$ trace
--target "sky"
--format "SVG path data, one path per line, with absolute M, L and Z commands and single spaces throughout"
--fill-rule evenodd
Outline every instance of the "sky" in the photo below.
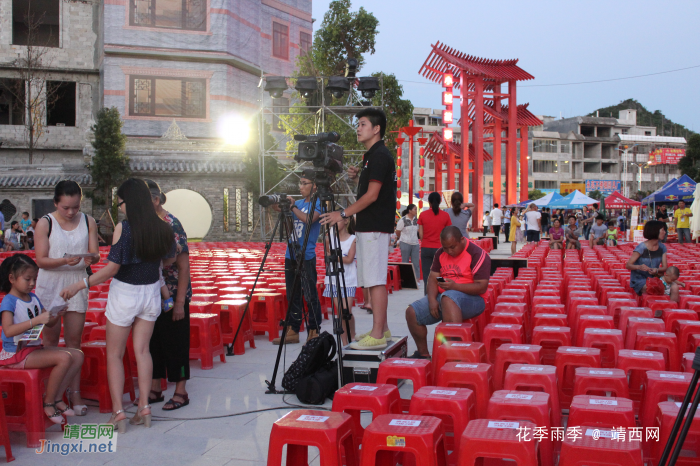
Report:
M 575 2 L 570 0 L 536 0 L 528 2 L 505 0 L 490 2 L 467 0 L 443 0 L 436 2 L 421 0 L 352 0 L 352 10 L 363 7 L 379 20 L 376 53 L 366 57 L 366 65 L 357 76 L 379 71 L 395 74 L 404 88 L 404 94 L 417 107 L 440 108 L 441 87 L 423 78 L 418 72 L 435 42 L 439 41 L 467 54 L 492 59 L 519 59 L 518 65 L 536 78 L 518 83 L 518 103 L 530 103 L 529 110 L 538 115 L 570 117 L 584 115 L 602 107 L 614 105 L 628 98 L 634 98 L 651 111 L 660 110 L 670 119 L 695 131 L 700 131 L 700 35 L 697 31 L 697 21 L 700 16 L 700 0 L 676 0 L 665 2 L 645 0 L 588 0 Z M 680 69 L 689 67 L 695 68 L 640 78 L 588 84 L 552 86 L 558 84 L 621 78 Z M 326 0 L 313 0 L 314 30 L 319 27 L 330 2 Z

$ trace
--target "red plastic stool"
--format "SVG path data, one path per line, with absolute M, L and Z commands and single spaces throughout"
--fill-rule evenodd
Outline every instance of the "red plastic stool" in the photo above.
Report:
M 189 359 L 199 359 L 203 370 L 213 369 L 213 361 L 214 357 L 219 356 L 221 362 L 226 363 L 219 321 L 217 314 L 204 314 L 192 313 L 190 316 L 190 342 Z
M 627 298 L 609 298 L 606 304 L 608 309 L 608 315 L 612 316 L 618 322 L 622 307 L 633 307 L 639 305 L 635 299 Z
M 487 363 L 463 363 L 451 362 L 445 364 L 438 375 L 436 386 L 441 387 L 453 387 L 470 389 L 474 393 L 476 401 L 476 418 L 485 418 L 488 401 L 493 391 L 493 372 L 492 365 Z
M 680 366 L 681 356 L 678 350 L 677 336 L 671 332 L 638 331 L 637 338 L 635 346 L 635 350 L 650 351 L 657 351 L 662 353 L 666 361 L 666 371 L 672 371 L 676 370 Z
M 253 330 L 268 333 L 270 342 L 279 336 L 279 325 L 280 319 L 283 313 L 283 301 L 281 293 L 259 293 L 255 292 L 251 298 L 249 311 L 253 316 Z
M 662 353 L 653 351 L 621 350 L 618 355 L 618 362 L 617 367 L 623 370 L 628 375 L 628 381 L 630 397 L 635 403 L 635 409 L 638 410 L 641 399 L 642 386 L 644 379 L 644 372 L 651 370 L 665 371 L 665 361 Z
M 91 308 L 86 311 L 85 322 L 94 322 L 100 325 L 106 325 L 105 309 L 95 309 Z
M 509 343 L 520 344 L 524 343 L 524 334 L 522 325 L 506 324 L 488 324 L 484 329 L 482 340 L 486 347 L 486 351 L 489 362 L 494 363 L 496 355 L 496 349 L 502 344 Z
M 614 434 L 609 430 L 602 431 L 595 426 L 580 426 L 579 435 L 575 437 L 567 434 L 562 445 L 559 466 L 605 465 L 610 466 L 643 466 L 641 442 L 633 441 L 623 441 L 612 438 Z M 597 431 L 598 438 L 593 438 Z
M 682 372 L 687 372 L 692 373 L 694 369 L 693 370 L 692 365 L 695 353 L 687 352 L 688 353 L 683 353 L 682 360 L 682 362 L 680 370 Z
M 536 345 L 502 344 L 496 351 L 496 360 L 494 368 L 494 388 L 498 390 L 502 389 L 505 372 L 510 364 L 516 363 L 523 364 L 530 364 L 537 365 L 542 364 L 542 346 Z
M 80 385 L 81 395 L 87 399 L 97 399 L 99 404 L 100 413 L 112 413 L 112 399 L 109 390 L 107 375 L 107 355 L 106 342 L 97 340 L 84 343 L 81 345 L 81 349 L 84 354 L 84 361 L 81 372 L 81 383 Z M 124 393 L 128 393 L 132 402 L 135 400 L 135 390 L 131 368 L 128 356 L 125 351 L 123 360 L 125 381 L 124 386 Z
M 318 447 L 320 454 L 320 464 L 334 466 L 358 466 L 358 445 L 354 444 L 352 416 L 344 413 L 312 410 L 296 410 L 288 413 L 273 424 L 271 432 L 268 453 L 268 466 L 282 466 L 283 447 L 287 445 L 286 466 L 308 466 L 308 446 Z
M 0 391 L 8 394 L 8 398 L 4 402 L 7 431 L 21 431 L 26 433 L 26 448 L 40 448 L 41 440 L 46 438 L 45 427 L 54 425 L 46 416 L 43 409 L 43 397 L 45 384 L 50 374 L 50 369 L 13 369 L 3 368 L 0 383 Z M 6 453 L 8 460 L 11 454 L 6 446 Z
M 690 384 L 692 377 L 692 373 L 685 373 L 661 371 L 650 370 L 645 373 L 645 378 L 643 387 L 639 412 L 639 420 L 642 427 L 654 427 L 654 417 L 657 411 L 658 403 L 662 402 L 669 401 L 669 397 L 673 397 L 676 401 L 682 401 Z
M 663 451 L 669 440 L 670 434 L 680 410 L 679 404 L 675 402 L 664 401 L 658 404 L 654 422 L 654 427 L 659 427 L 659 441 L 654 441 L 650 440 L 647 445 L 650 447 L 652 464 L 658 465 Z M 698 453 L 697 448 L 700 441 L 700 411 L 696 411 L 682 449 L 675 465 L 681 466 L 698 465 Z M 671 452 L 675 447 L 676 442 L 674 440 Z M 687 412 L 684 421 L 687 417 Z
M 621 331 L 617 329 L 599 328 L 587 328 L 584 332 L 580 344 L 583 347 L 601 348 L 601 367 L 606 368 L 612 368 L 616 366 L 617 353 L 624 348 L 623 340 Z M 608 317 L 610 321 L 612 324 L 612 318 Z
M 634 349 L 636 341 L 637 332 L 642 330 L 658 332 L 664 332 L 665 327 L 664 323 L 661 319 L 653 318 L 648 318 L 630 317 L 628 320 L 626 336 L 625 337 L 625 349 Z
M 211 313 L 212 311 L 213 302 L 205 301 L 192 301 L 189 306 L 190 313 Z
M 223 300 L 216 303 L 212 306 L 212 312 L 218 315 L 220 325 L 223 344 L 228 345 L 234 343 L 235 334 L 245 311 L 247 300 Z M 251 310 L 249 309 L 245 316 L 245 320 L 236 339 L 233 350 L 233 355 L 241 355 L 245 354 L 245 343 L 248 342 L 251 349 L 256 348 L 254 338 L 254 331 Z
M 531 343 L 542 346 L 542 363 L 548 365 L 553 365 L 557 349 L 561 346 L 571 346 L 571 329 L 567 326 L 535 326 L 532 332 Z M 547 314 L 539 314 L 542 316 Z
M 532 302 L 533 306 L 540 304 L 562 304 L 560 296 L 553 296 L 539 295 L 536 291 L 536 295 L 533 298 Z
M 422 416 L 387 414 L 378 416 L 367 428 L 364 435 L 361 456 L 361 466 L 394 466 L 396 453 L 411 453 L 416 464 L 423 466 L 445 466 L 447 462 L 444 428 L 440 419 L 432 416 Z
M 685 309 L 663 309 L 662 312 L 661 317 L 665 324 L 665 332 L 672 332 L 674 322 L 678 320 L 698 320 L 698 314 L 694 311 L 689 310 Z
M 449 323 L 441 322 L 435 327 L 432 353 L 434 357 L 438 347 L 448 341 L 453 341 L 470 342 L 475 341 L 474 336 L 474 326 L 470 323 Z
M 0 445 L 3 445 L 5 449 L 6 462 L 8 463 L 14 460 L 11 449 L 9 434 L 9 430 L 7 425 L 4 406 L 4 402 L 1 395 L 0 397 Z
M 572 335 L 574 338 L 574 343 L 579 346 L 583 346 L 581 344 L 585 330 L 590 328 L 611 329 L 615 329 L 613 319 L 611 316 L 604 315 L 582 314 L 578 316 L 578 320 L 574 325 L 576 330 Z
M 580 395 L 603 396 L 610 392 L 612 397 L 625 398 L 629 398 L 629 392 L 627 376 L 621 369 L 598 369 L 586 367 L 579 367 L 575 369 L 573 397 Z
M 668 300 L 668 297 L 664 297 L 667 299 L 662 299 L 651 301 L 649 301 L 649 306 L 652 310 L 656 316 L 661 316 L 663 310 L 669 309 L 673 309 L 678 308 L 679 304 Z
M 506 371 L 504 382 L 504 390 L 511 390 L 543 392 L 550 394 L 551 410 L 551 425 L 557 427 L 563 425 L 561 419 L 561 412 L 558 395 L 558 386 L 556 374 L 556 367 L 548 365 L 530 365 L 512 364 Z
M 475 466 L 485 464 L 503 464 L 502 460 L 516 461 L 513 463 L 509 462 L 504 464 L 517 464 L 517 466 L 536 466 L 540 464 L 537 457 L 538 449 L 538 442 L 531 437 L 535 430 L 536 426 L 530 422 L 514 421 L 500 421 L 484 419 L 470 421 L 462 436 L 460 448 L 460 466 Z M 530 434 L 530 441 L 523 441 L 519 434 L 521 428 Z
M 555 359 L 557 378 L 559 385 L 559 399 L 561 409 L 567 409 L 573 397 L 573 392 L 575 381 L 575 367 L 587 367 L 600 368 L 601 357 L 599 348 L 560 347 L 557 351 Z
M 653 318 L 653 312 L 650 308 L 644 307 L 621 307 L 620 310 L 620 314 L 619 321 L 617 324 L 617 328 L 623 332 L 623 339 L 626 339 L 627 324 L 630 317 L 634 317 Z
M 584 329 L 586 324 L 591 325 L 595 325 L 595 323 L 588 322 L 587 320 L 606 321 L 603 328 L 614 328 L 613 319 L 606 314 L 606 310 L 604 306 L 590 305 L 582 305 L 577 307 L 573 313 L 569 315 L 569 322 L 572 329 L 572 338 L 575 343 L 579 342 L 582 334 L 583 330 L 579 331 L 580 323 L 584 322 Z M 607 323 L 608 318 L 610 323 Z
M 570 406 L 568 422 L 568 427 L 579 426 L 597 426 L 611 429 L 619 427 L 635 427 L 636 423 L 634 413 L 633 402 L 626 398 L 583 395 L 575 395 Z
M 482 343 L 467 343 L 457 341 L 447 343 L 438 347 L 436 351 L 433 355 L 434 380 L 436 380 L 441 369 L 447 362 L 471 362 L 476 363 L 487 362 L 485 345 Z
M 431 361 L 423 359 L 397 358 L 390 358 L 380 363 L 378 368 L 377 379 L 377 384 L 389 384 L 398 386 L 398 380 L 411 380 L 413 383 L 413 388 L 414 392 L 423 387 L 430 385 L 433 379 L 432 366 Z M 402 399 L 401 406 L 403 412 L 408 412 L 410 404 L 410 398 L 408 399 Z
M 532 323 L 533 327 L 543 326 L 562 327 L 568 327 L 568 318 L 566 314 L 557 314 L 541 313 L 532 316 Z
M 490 323 L 508 324 L 512 324 L 523 325 L 526 327 L 526 314 L 519 312 L 493 312 L 490 317 Z
M 452 453 L 448 455 L 448 464 L 457 464 L 459 459 L 459 447 L 461 436 L 469 421 L 476 418 L 475 396 L 473 391 L 463 388 L 449 388 L 433 386 L 426 386 L 415 392 L 411 400 L 409 414 L 417 416 L 434 416 L 442 421 L 445 432 L 445 446 L 447 451 Z
M 691 347 L 690 339 L 692 335 L 700 333 L 700 322 L 692 320 L 677 320 L 673 325 L 673 331 L 678 337 L 679 352 L 689 352 Z
M 364 433 L 364 429 L 361 424 L 361 410 L 370 411 L 375 418 L 380 415 L 385 414 L 401 414 L 401 408 L 400 394 L 396 386 L 388 384 L 355 383 L 350 383 L 341 388 L 336 391 L 333 400 L 332 411 L 337 412 L 343 412 L 348 414 L 353 418 L 355 445 L 361 445 Z

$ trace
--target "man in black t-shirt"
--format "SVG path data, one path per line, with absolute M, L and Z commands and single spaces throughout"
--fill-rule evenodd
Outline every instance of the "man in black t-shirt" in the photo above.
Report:
M 364 155 L 361 168 L 348 166 L 348 179 L 358 180 L 357 201 L 340 212 L 330 212 L 321 216 L 321 223 L 325 225 L 334 225 L 342 218 L 349 217 L 356 214 L 357 280 L 358 286 L 369 289 L 373 310 L 373 327 L 371 331 L 357 336 L 357 341 L 350 345 L 352 349 L 373 350 L 380 350 L 385 348 L 391 336 L 387 323 L 387 314 L 388 294 L 386 288 L 386 281 L 390 236 L 394 231 L 397 182 L 394 159 L 382 140 L 386 129 L 386 115 L 381 109 L 367 108 L 355 115 L 358 121 L 357 134 L 358 141 L 364 145 L 367 151 Z

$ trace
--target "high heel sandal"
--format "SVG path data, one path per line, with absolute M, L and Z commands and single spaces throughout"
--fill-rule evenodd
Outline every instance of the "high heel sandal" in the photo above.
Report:
M 151 426 L 151 420 L 152 416 L 150 411 L 151 407 L 150 404 L 144 407 L 137 410 L 137 412 L 128 422 L 132 425 L 145 425 L 145 427 L 150 428 Z M 148 409 L 149 410 L 148 414 L 141 415 L 141 412 Z
M 54 414 L 50 416 L 49 415 L 45 413 L 46 416 L 52 423 L 61 425 L 65 423 L 65 420 L 62 415 L 60 411 L 56 408 L 55 403 L 52 404 L 48 403 L 43 403 L 44 408 L 48 407 L 52 407 L 54 410 Z
M 65 416 L 75 416 L 75 413 L 73 409 L 71 409 L 69 404 L 65 404 L 68 406 L 64 409 L 61 409 L 61 408 L 57 406 L 57 404 L 63 402 L 62 398 L 57 400 L 56 399 L 54 405 L 56 410 Z
M 109 421 L 112 424 L 118 429 L 118 433 L 123 434 L 126 432 L 126 422 L 127 418 L 125 413 L 123 409 L 113 413 Z M 117 418 L 120 414 L 124 414 L 124 418 L 117 420 Z
M 72 390 L 68 387 L 66 391 L 69 401 L 70 405 L 74 412 L 75 416 L 86 416 L 88 409 L 87 405 L 74 405 L 70 395 L 76 394 L 80 394 L 80 390 Z

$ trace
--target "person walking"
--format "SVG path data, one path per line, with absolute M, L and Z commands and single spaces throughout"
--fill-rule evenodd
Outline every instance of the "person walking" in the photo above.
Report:
M 441 198 L 440 194 L 436 192 L 431 192 L 428 198 L 430 209 L 423 211 L 420 215 L 418 220 L 419 228 L 419 236 L 422 238 L 421 243 L 421 265 L 424 287 L 424 294 L 427 294 L 427 284 L 435 253 L 441 246 L 440 234 L 446 226 L 451 226 L 451 221 L 450 216 L 439 208 Z
M 117 189 L 118 207 L 126 218 L 114 229 L 113 244 L 108 257 L 107 265 L 91 276 L 66 287 L 60 294 L 65 300 L 69 300 L 81 291 L 104 282 L 113 277 L 110 287 L 106 311 L 107 379 L 112 400 L 113 412 L 109 422 L 118 427 L 120 433 L 126 432 L 126 414 L 123 408 L 124 376 L 123 358 L 129 336 L 131 333 L 138 371 L 139 402 L 136 413 L 128 422 L 133 425 L 151 426 L 151 407 L 148 401 L 152 384 L 153 366 L 149 345 L 155 323 L 161 312 L 161 295 L 160 272 L 161 265 L 168 266 L 176 261 L 176 247 L 172 228 L 157 216 L 147 184 L 141 179 L 129 178 Z
M 408 263 L 410 258 L 417 281 L 420 277 L 420 243 L 419 228 L 417 216 L 417 206 L 414 204 L 409 204 L 406 209 L 402 212 L 402 218 L 398 221 L 396 229 L 397 241 L 401 250 L 402 263 Z
M 189 357 L 190 337 L 190 313 L 189 306 L 192 295 L 189 262 L 189 251 L 186 233 L 180 221 L 170 213 L 164 209 L 163 205 L 168 200 L 155 181 L 146 179 L 156 214 L 172 228 L 177 254 L 174 264 L 163 267 L 162 274 L 170 296 L 174 298 L 173 310 L 164 309 L 156 320 L 149 347 L 153 361 L 153 378 L 149 398 L 149 404 L 165 401 L 161 389 L 161 379 L 167 377 L 168 381 L 176 384 L 173 396 L 161 408 L 166 411 L 175 410 L 188 405 L 190 400 L 185 386 L 190 377 Z
M 549 236 L 550 224 L 550 216 L 551 218 L 551 222 L 553 225 L 554 220 L 559 218 L 556 212 L 552 216 L 550 213 L 550 209 L 546 208 L 542 209 L 541 217 L 542 231 L 545 235 Z
M 691 209 L 686 207 L 685 201 L 679 200 L 678 208 L 674 212 L 674 222 L 678 236 L 678 242 L 682 244 L 691 242 L 690 223 L 690 219 L 693 215 Z
M 450 216 L 450 218 L 453 226 L 459 228 L 465 238 L 469 238 L 468 227 L 469 222 L 473 214 L 472 209 L 475 205 L 471 203 L 465 203 L 463 196 L 460 192 L 454 192 L 451 197 L 450 201 L 452 206 L 443 210 Z
M 536 243 L 540 241 L 541 223 L 541 215 L 536 204 L 531 203 L 528 209 L 524 215 L 524 219 L 526 231 L 526 239 L 528 243 Z
M 36 260 L 40 268 L 38 273 L 36 293 L 41 302 L 49 305 L 60 291 L 72 283 L 81 282 L 88 277 L 87 267 L 100 260 L 96 222 L 92 217 L 80 212 L 82 196 L 82 189 L 76 181 L 64 180 L 55 185 L 53 199 L 56 210 L 44 216 L 37 222 L 34 234 Z M 88 290 L 80 291 L 68 301 L 68 308 L 62 318 L 65 346 L 80 351 L 88 303 Z M 68 398 L 77 416 L 86 416 L 88 409 L 81 397 L 80 386 L 80 371 L 67 387 Z M 44 345 L 48 347 L 58 347 L 61 330 L 60 320 L 58 325 L 43 330 Z M 73 257 L 79 254 L 92 254 L 88 257 Z
M 483 221 L 483 233 L 485 237 L 491 230 L 492 218 L 489 211 L 484 212 Z
M 513 256 L 516 252 L 517 248 L 517 233 L 520 231 L 521 223 L 519 220 L 518 213 L 519 215 L 518 209 L 514 208 L 512 210 L 512 215 L 510 221 L 511 226 L 508 239 L 511 244 L 511 252 Z
M 510 243 L 510 230 L 511 224 L 512 210 L 513 209 L 509 208 L 505 211 L 503 219 L 504 236 L 505 238 L 505 243 Z
M 492 224 L 493 232 L 497 239 L 499 238 L 503 217 L 503 211 L 499 208 L 499 204 L 495 202 L 494 208 L 491 212 Z

